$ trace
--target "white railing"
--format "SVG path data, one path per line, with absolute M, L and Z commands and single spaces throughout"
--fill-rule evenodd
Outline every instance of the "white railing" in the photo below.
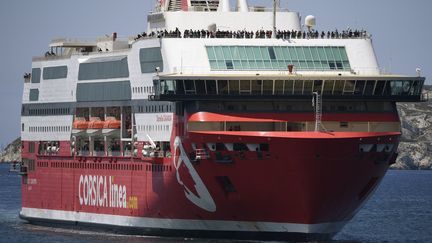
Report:
M 274 9 L 272 8 L 270 8 L 262 6 L 252 6 L 248 7 L 249 12 L 273 12 Z M 289 9 L 285 8 L 277 8 L 277 12 L 290 12 Z
M 51 44 L 62 42 L 73 43 L 92 43 L 98 41 L 94 38 L 56 38 L 51 40 Z
M 44 56 L 34 57 L 33 56 L 32 61 L 41 61 L 52 60 L 56 60 L 69 59 L 71 56 L 71 54 L 67 54 L 69 55 L 64 55 L 48 56 Z
M 76 56 L 88 56 L 104 54 L 109 53 L 114 53 L 114 54 L 118 53 L 122 53 L 126 54 L 128 53 L 124 53 L 130 49 L 120 49 L 118 50 L 111 50 L 107 52 L 106 51 L 100 52 L 101 51 L 85 52 L 76 52 L 71 55 Z

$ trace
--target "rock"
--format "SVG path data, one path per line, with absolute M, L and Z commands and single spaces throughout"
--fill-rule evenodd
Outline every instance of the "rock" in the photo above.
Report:
M 412 142 L 401 142 L 398 149 L 399 154 L 398 158 L 396 162 L 391 168 L 396 169 L 431 169 L 431 164 L 432 154 L 429 150 L 430 144 L 426 143 Z
M 15 140 L 7 146 L 4 150 L 0 152 L 0 162 L 4 162 L 21 161 L 21 140 L 22 139 L 18 138 Z
M 398 149 L 399 156 L 395 164 L 390 167 L 393 169 L 432 169 L 432 99 L 431 101 L 415 103 L 401 103 L 397 104 L 402 126 L 402 132 L 403 132 L 400 145 Z M 432 97 L 432 86 L 425 86 L 425 91 L 428 92 L 428 96 Z

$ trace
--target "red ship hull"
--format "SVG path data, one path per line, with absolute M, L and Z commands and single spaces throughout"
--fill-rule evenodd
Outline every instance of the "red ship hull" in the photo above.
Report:
M 172 158 L 76 157 L 63 155 L 47 156 L 34 156 L 36 169 L 23 176 L 21 217 L 35 223 L 51 221 L 77 225 L 89 225 L 115 227 L 134 233 L 199 237 L 224 237 L 264 239 L 317 239 L 327 238 L 337 233 L 362 205 L 381 180 L 389 166 L 394 161 L 400 133 L 332 133 L 298 132 L 190 132 L 188 137 L 173 142 L 175 154 Z M 235 143 L 240 141 L 256 144 L 268 143 L 269 151 L 223 151 L 224 156 L 229 155 L 230 160 L 220 160 L 213 150 L 205 158 L 189 159 L 192 143 L 200 145 L 209 141 Z M 391 150 L 385 152 L 364 151 L 359 147 L 366 145 L 391 145 Z M 60 146 L 70 146 L 67 141 Z

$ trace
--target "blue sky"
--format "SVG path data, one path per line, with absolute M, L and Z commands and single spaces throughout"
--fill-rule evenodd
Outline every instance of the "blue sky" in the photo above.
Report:
M 51 39 L 59 37 L 94 38 L 115 32 L 124 37 L 136 34 L 146 29 L 146 14 L 153 9 L 155 1 L 151 0 L 125 0 L 121 1 L 107 0 L 79 0 L 69 1 L 47 0 L 30 1 L 18 0 L 9 1 L 3 0 L 0 4 L 0 52 L 2 56 L 0 60 L 0 113 L 0 148 L 20 136 L 20 112 L 23 82 L 23 73 L 31 71 L 31 57 L 41 55 L 48 50 L 48 46 Z M 432 7 L 432 0 L 363 0 L 359 1 L 349 0 L 281 0 L 283 7 L 287 7 L 291 10 L 300 12 L 303 17 L 312 13 L 317 19 L 317 29 L 322 30 L 343 29 L 347 27 L 365 29 L 372 33 L 376 53 L 381 67 L 396 74 L 414 75 L 417 67 L 422 67 L 422 75 L 428 79 L 432 77 L 431 44 L 432 36 L 430 14 Z M 249 0 L 250 5 L 260 5 L 271 6 L 272 0 Z M 235 0 L 230 5 L 235 6 Z

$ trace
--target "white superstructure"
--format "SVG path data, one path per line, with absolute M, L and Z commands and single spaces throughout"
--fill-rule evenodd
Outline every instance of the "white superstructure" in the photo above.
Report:
M 303 33 L 292 38 L 272 38 L 267 33 L 273 29 L 273 14 L 271 10 L 260 7 L 248 7 L 246 0 L 239 0 L 237 9 L 231 11 L 228 1 L 220 1 L 220 4 L 227 4 L 218 9 L 196 7 L 196 3 L 191 5 L 191 1 L 187 1 L 189 11 L 169 11 L 170 1 L 161 1 L 160 12 L 149 14 L 148 33 L 124 40 L 118 39 L 115 32 L 112 37 L 100 38 L 92 42 L 66 39 L 56 39 L 50 44 L 51 50 L 43 57 L 35 57 L 32 64 L 33 72 L 32 80 L 28 79 L 24 86 L 23 101 L 22 134 L 23 139 L 32 141 L 51 140 L 62 140 L 72 135 L 72 122 L 76 107 L 81 101 L 77 99 L 77 88 L 78 84 L 120 82 L 127 81 L 130 88 L 130 101 L 116 101 L 119 105 L 132 104 L 135 124 L 134 131 L 141 140 L 147 140 L 146 133 L 160 140 L 168 140 L 172 130 L 172 123 L 162 124 L 156 122 L 156 116 L 171 116 L 173 111 L 173 105 L 169 103 L 148 102 L 148 96 L 154 94 L 153 81 L 156 75 L 194 75 L 209 76 L 228 73 L 232 75 L 255 75 L 258 71 L 251 67 L 228 70 L 221 68 L 214 68 L 209 60 L 209 48 L 222 46 L 226 48 L 243 48 L 246 52 L 248 48 L 261 47 L 284 48 L 293 47 L 308 48 L 300 51 L 298 55 L 314 55 L 305 52 L 315 48 L 344 48 L 349 62 L 349 68 L 301 68 L 294 65 L 295 75 L 342 75 L 346 76 L 359 75 L 380 75 L 379 69 L 370 38 L 364 34 L 357 38 L 329 37 L 326 30 L 323 38 L 319 36 L 304 36 L 306 30 L 302 31 L 299 13 L 279 9 L 276 19 L 277 30 Z M 127 74 L 117 78 L 103 77 L 80 80 L 80 65 L 85 64 L 122 61 L 127 59 Z M 160 73 L 155 70 L 142 72 L 141 68 L 140 51 L 148 48 L 160 51 L 161 59 Z M 288 71 L 285 65 L 270 68 L 258 68 L 260 75 L 287 75 Z M 65 67 L 65 75 L 60 77 L 45 77 L 46 68 Z M 242 37 L 227 36 L 212 38 L 209 29 L 213 33 L 243 33 Z M 159 38 L 164 32 L 169 33 L 177 30 L 181 38 Z M 199 38 L 186 36 L 185 31 L 198 31 L 204 33 Z M 87 100 L 88 106 L 105 106 L 102 100 L 91 102 Z M 256 35 L 260 32 L 266 32 L 264 37 Z M 251 33 L 252 37 L 244 36 L 244 32 Z M 255 55 L 255 59 L 261 59 Z

